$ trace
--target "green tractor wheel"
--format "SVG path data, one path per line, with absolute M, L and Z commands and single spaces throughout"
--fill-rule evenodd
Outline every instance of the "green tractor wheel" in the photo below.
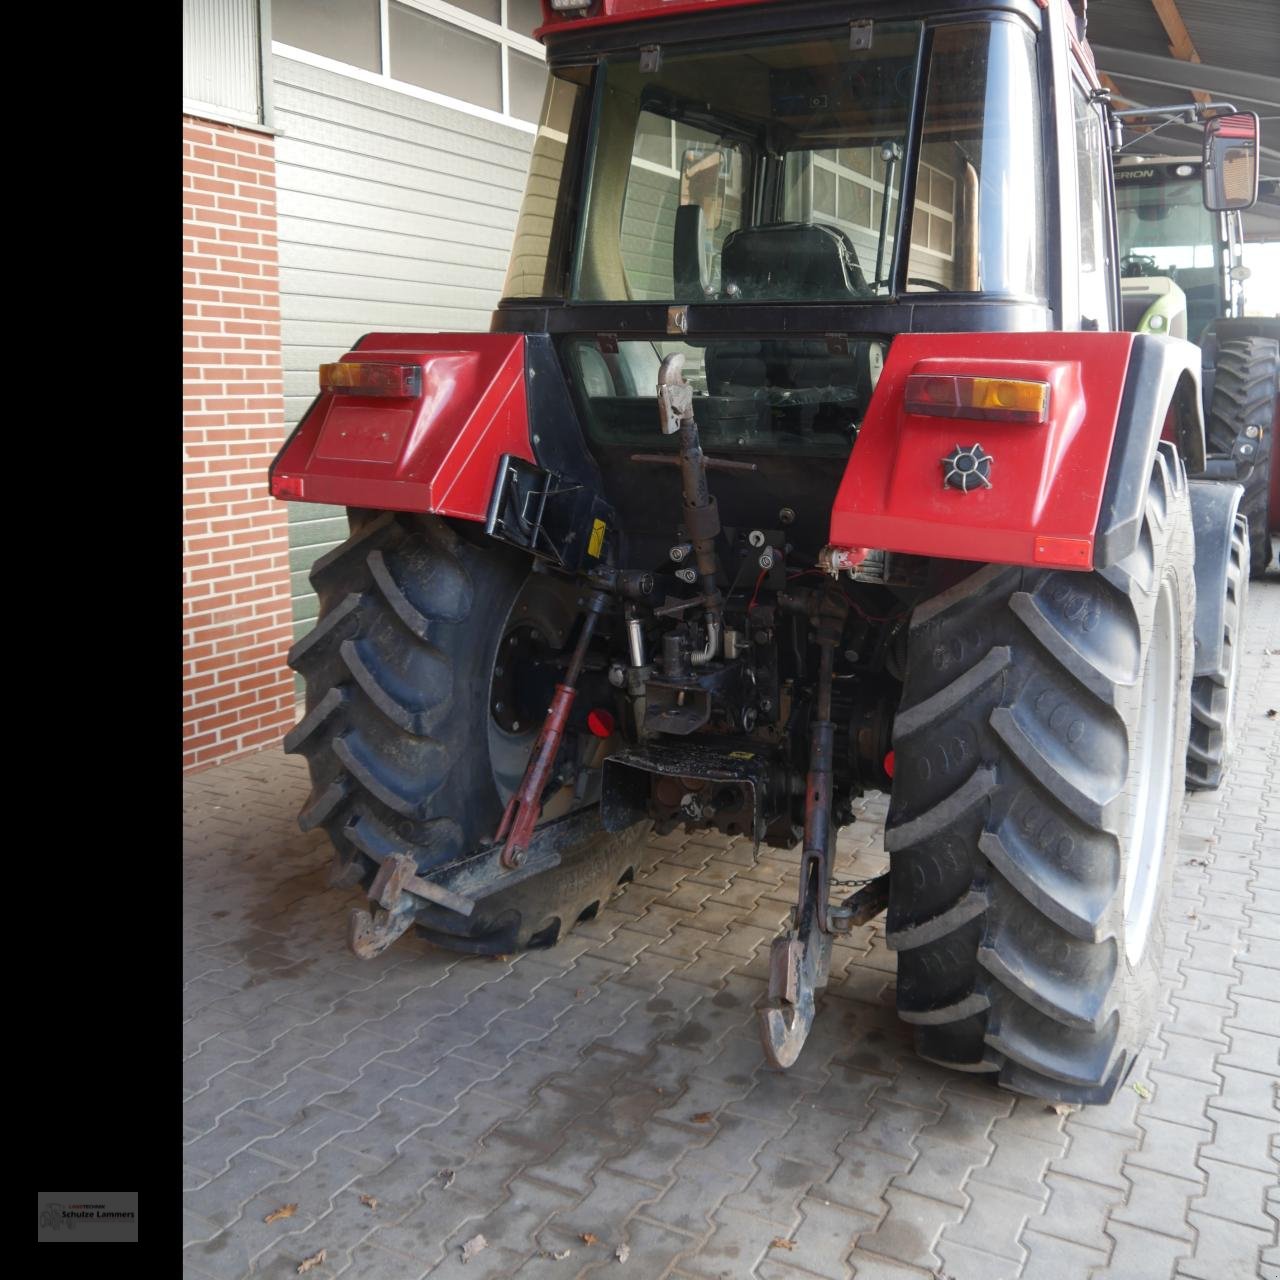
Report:
M 1206 429 L 1206 443 L 1209 454 L 1238 455 L 1241 448 L 1249 450 L 1250 467 L 1239 479 L 1245 490 L 1238 509 L 1249 523 L 1251 576 L 1260 576 L 1270 564 L 1271 526 L 1278 513 L 1271 511 L 1271 467 L 1275 446 L 1274 436 L 1277 399 L 1280 394 L 1280 345 L 1274 339 L 1253 337 L 1224 341 L 1219 348 L 1211 406 Z

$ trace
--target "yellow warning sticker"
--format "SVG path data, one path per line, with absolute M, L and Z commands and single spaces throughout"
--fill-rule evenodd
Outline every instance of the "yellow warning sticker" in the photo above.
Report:
M 588 546 L 588 553 L 591 557 L 598 558 L 602 549 L 607 527 L 604 521 L 598 518 L 594 520 Z
M 754 758 L 755 753 L 749 752 L 736 751 L 729 753 L 729 759 L 740 759 L 745 760 Z

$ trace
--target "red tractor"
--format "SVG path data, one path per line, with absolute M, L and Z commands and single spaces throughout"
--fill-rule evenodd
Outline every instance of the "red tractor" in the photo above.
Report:
M 708 830 L 802 853 L 794 923 L 772 946 L 770 1001 L 759 1013 L 765 1054 L 778 1067 L 793 1063 L 811 1026 L 834 935 L 887 909 L 886 938 L 898 955 L 897 1006 L 924 1057 L 1044 1098 L 1101 1103 L 1123 1082 L 1155 1016 L 1167 894 L 1185 785 L 1224 760 L 1246 572 L 1233 539 L 1240 486 L 1190 478 L 1206 468 L 1199 351 L 1184 340 L 1122 331 L 1107 108 L 1076 13 L 1060 0 L 943 0 L 852 6 L 820 0 L 550 0 L 541 32 L 551 72 L 504 294 L 488 334 L 369 334 L 320 375 L 321 392 L 272 466 L 275 497 L 346 505 L 352 536 L 314 565 L 320 622 L 289 656 L 307 681 L 307 712 L 285 744 L 308 759 L 314 787 L 299 820 L 330 834 L 340 881 L 369 891 L 349 939 L 357 955 L 375 955 L 412 926 L 436 945 L 479 954 L 551 946 L 631 875 L 646 831 Z M 835 836 L 868 790 L 887 791 L 889 873 L 847 898 L 831 894 Z M 1256 157 L 1256 134 L 1226 165 L 1234 191 Z M 1189 746 L 1196 684 L 1214 730 Z

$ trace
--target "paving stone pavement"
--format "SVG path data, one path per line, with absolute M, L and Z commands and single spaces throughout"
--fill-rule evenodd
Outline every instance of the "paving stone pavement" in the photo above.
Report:
M 556 949 L 513 958 L 457 958 L 406 937 L 373 962 L 355 961 L 343 941 L 353 892 L 327 888 L 328 848 L 321 834 L 299 834 L 293 819 L 307 788 L 303 764 L 274 750 L 192 776 L 186 783 L 184 1011 L 184 1274 L 193 1278 L 286 1277 L 323 1248 L 311 1280 L 590 1276 L 866 1280 L 1280 1280 L 1280 1107 L 1280 720 L 1266 714 L 1280 705 L 1280 580 L 1254 583 L 1240 693 L 1237 761 L 1220 792 L 1189 797 L 1170 907 L 1162 1019 L 1127 1086 L 1110 1106 L 1062 1114 L 917 1059 L 893 1011 L 894 965 L 878 922 L 836 942 L 829 988 L 801 1061 L 785 1075 L 764 1066 L 752 1018 L 766 987 L 768 943 L 792 904 L 798 857 L 714 837 L 652 839 L 635 881 Z M 866 876 L 883 870 L 883 797 L 871 797 L 839 842 L 839 873 Z M 460 1245 L 480 1232 L 489 1246 L 464 1265 Z M 297 1205 L 291 1218 L 263 1221 L 282 1205 Z

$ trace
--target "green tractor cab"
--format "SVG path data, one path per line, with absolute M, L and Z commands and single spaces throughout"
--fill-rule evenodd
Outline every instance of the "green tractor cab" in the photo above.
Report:
M 1280 525 L 1275 476 L 1280 460 L 1272 442 L 1280 393 L 1280 319 L 1245 316 L 1249 271 L 1243 260 L 1244 232 L 1242 213 L 1257 194 L 1256 164 L 1230 176 L 1234 189 L 1228 191 L 1225 163 L 1241 164 L 1238 155 L 1224 163 L 1225 149 L 1257 144 L 1257 129 L 1251 117 L 1220 113 L 1207 120 L 1205 150 L 1201 156 L 1150 158 L 1125 154 L 1122 142 L 1114 166 L 1123 327 L 1133 331 L 1186 338 L 1200 348 L 1202 401 L 1206 423 L 1207 477 L 1238 481 L 1244 489 L 1239 512 L 1249 520 L 1250 570 L 1257 577 L 1272 561 L 1272 538 Z M 1117 119 L 1150 123 L 1140 112 L 1120 112 Z M 1210 108 L 1186 108 L 1192 118 Z

